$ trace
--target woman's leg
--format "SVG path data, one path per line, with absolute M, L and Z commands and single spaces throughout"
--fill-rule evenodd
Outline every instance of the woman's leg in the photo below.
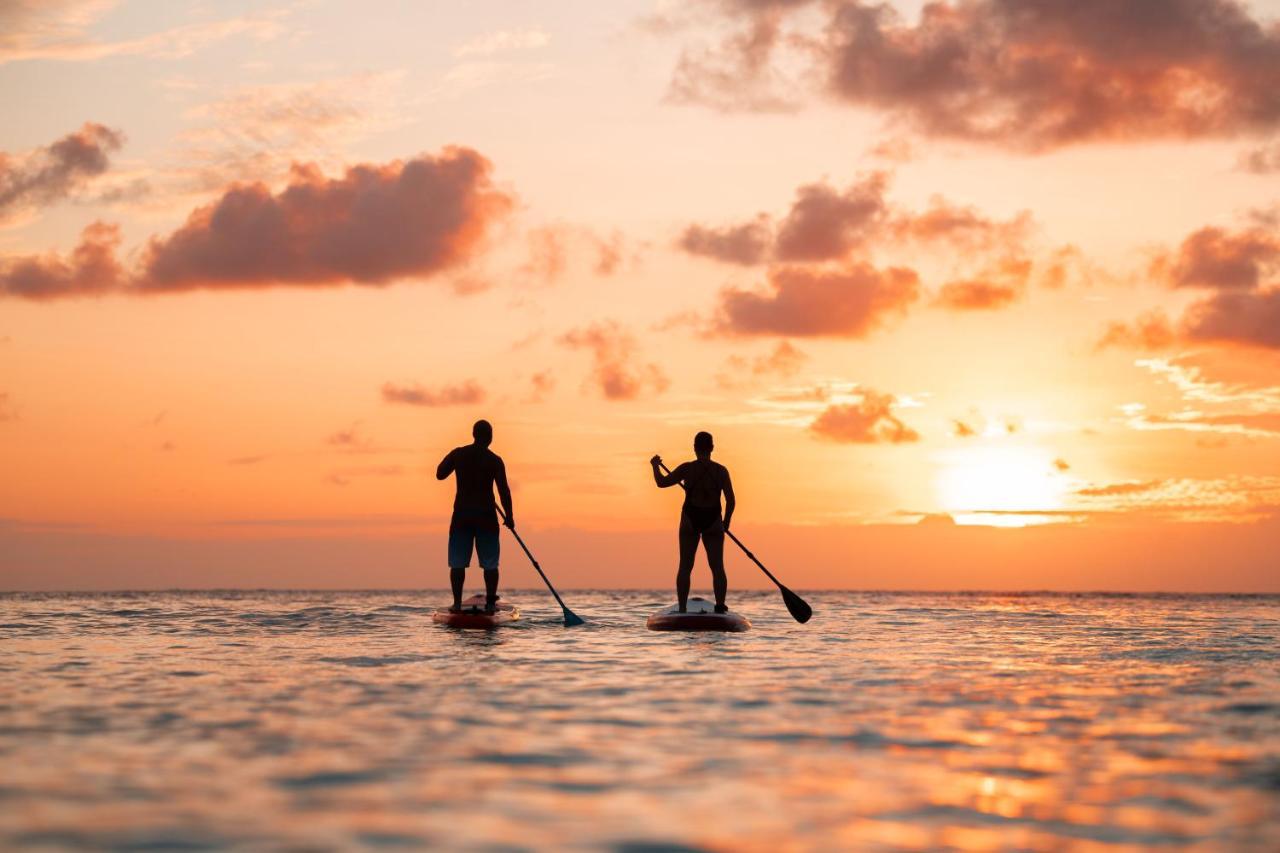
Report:
M 699 535 L 688 520 L 682 516 L 679 531 L 679 565 L 676 582 L 678 604 L 680 612 L 686 612 L 691 580 L 691 574 L 696 552 Z
M 725 538 L 723 526 L 718 522 L 709 529 L 702 533 L 702 540 L 712 575 L 715 600 L 718 608 L 724 608 L 727 592 L 727 577 L 725 572 L 723 555 Z

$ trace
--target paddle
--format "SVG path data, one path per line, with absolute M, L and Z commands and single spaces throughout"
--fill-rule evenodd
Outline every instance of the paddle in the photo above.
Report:
M 555 599 L 562 608 L 565 628 L 584 624 L 585 620 L 573 613 L 565 604 L 516 530 L 512 527 L 507 527 L 511 532 L 537 571 Z M 495 509 L 505 522 L 506 517 L 501 508 L 495 502 Z
M 810 605 L 780 582 L 740 540 L 730 531 L 726 529 L 725 533 L 764 573 L 778 588 L 783 598 L 785 605 L 792 616 L 798 623 L 805 623 L 809 621 L 813 612 Z M 664 463 L 659 463 L 660 469 L 669 476 L 671 472 Z M 686 489 L 685 484 L 680 482 L 681 489 Z

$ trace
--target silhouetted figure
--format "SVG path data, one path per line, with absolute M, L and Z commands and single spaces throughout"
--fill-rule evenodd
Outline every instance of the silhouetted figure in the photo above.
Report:
M 701 539 L 712 574 L 716 613 L 726 612 L 727 579 L 723 559 L 725 533 L 728 529 L 736 503 L 728 469 L 710 459 L 714 446 L 711 434 L 704 431 L 696 434 L 693 444 L 696 460 L 678 465 L 670 474 L 663 474 L 659 467 L 663 462 L 657 454 L 650 460 L 656 485 L 663 489 L 683 482 L 686 492 L 679 529 L 680 560 L 677 576 L 678 611 L 685 612 L 690 588 L 690 578 L 698 543 Z M 721 519 L 721 493 L 724 493 L 724 515 Z
M 473 427 L 474 443 L 451 450 L 437 467 L 437 480 L 442 480 L 455 473 L 456 492 L 448 542 L 448 559 L 453 600 L 451 610 L 460 611 L 466 570 L 470 563 L 473 546 L 484 574 L 486 591 L 486 611 L 493 612 L 496 608 L 500 553 L 499 528 L 492 489 L 496 483 L 508 527 L 514 530 L 515 525 L 511 495 L 502 459 L 488 449 L 493 437 L 492 426 L 485 420 L 478 420 Z

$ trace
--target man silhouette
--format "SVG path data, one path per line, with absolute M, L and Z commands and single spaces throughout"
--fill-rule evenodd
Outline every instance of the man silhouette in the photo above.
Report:
M 482 419 L 473 424 L 473 444 L 458 447 L 448 453 L 438 466 L 436 475 L 439 481 L 455 473 L 456 493 L 448 540 L 448 559 L 453 600 L 451 611 L 460 612 L 466 571 L 470 563 L 473 546 L 484 575 L 486 592 L 486 612 L 495 612 L 499 574 L 499 529 L 492 488 L 496 485 L 508 528 L 515 529 L 512 499 L 502 459 L 489 449 L 493 437 L 492 424 Z
M 661 489 L 683 482 L 686 491 L 679 529 L 679 566 L 677 576 L 677 593 L 679 612 L 686 613 L 691 574 L 699 540 L 703 545 L 712 574 L 716 613 L 726 613 L 727 578 L 723 558 L 725 534 L 729 527 L 736 503 L 729 472 L 724 466 L 710 459 L 714 446 L 712 434 L 704 431 L 696 434 L 693 444 L 696 460 L 679 464 L 669 475 L 661 472 L 662 459 L 656 455 L 650 460 L 656 485 Z M 724 497 L 724 515 L 721 519 L 721 493 Z

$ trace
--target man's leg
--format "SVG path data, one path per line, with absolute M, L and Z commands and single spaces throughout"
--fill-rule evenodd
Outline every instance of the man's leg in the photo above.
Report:
M 451 526 L 448 539 L 448 561 L 450 568 L 450 579 L 453 598 L 452 610 L 460 610 L 465 583 L 466 568 L 470 563 L 472 547 L 472 537 L 470 531 L 462 527 L 455 528 Z
M 485 569 L 483 573 L 486 589 L 486 609 L 491 612 L 495 610 L 498 597 L 497 591 L 499 580 L 499 569 Z
M 476 551 L 479 563 L 483 570 L 486 590 L 486 610 L 492 613 L 495 609 L 498 596 L 500 544 L 499 531 L 482 531 L 476 533 Z
M 682 516 L 679 532 L 679 564 L 676 581 L 677 596 L 679 611 L 683 613 L 687 608 L 687 602 L 690 590 L 691 576 L 698 540 L 698 534 L 687 519 Z
M 714 594 L 717 612 L 724 612 L 726 608 L 727 582 L 723 556 L 725 538 L 722 526 L 718 523 L 702 534 L 702 542 L 707 555 L 708 563 L 712 574 Z
M 450 567 L 450 577 L 453 599 L 452 609 L 457 610 L 461 609 L 462 594 L 464 590 L 466 569 Z

